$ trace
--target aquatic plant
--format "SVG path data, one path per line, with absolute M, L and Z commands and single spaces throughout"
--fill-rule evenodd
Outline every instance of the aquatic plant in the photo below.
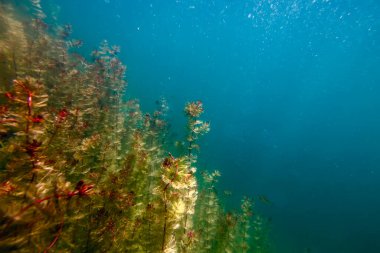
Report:
M 202 172 L 203 184 L 197 207 L 196 225 L 198 236 L 197 248 L 197 252 L 212 252 L 216 250 L 214 250 L 217 238 L 217 231 L 219 222 L 219 218 L 221 210 L 220 204 L 218 198 L 216 191 L 216 184 L 220 175 L 219 171 L 215 171 L 211 173 L 207 172 Z
M 252 225 L 253 229 L 252 236 L 252 243 L 250 244 L 253 252 L 262 253 L 271 252 L 269 237 L 270 227 L 270 222 L 266 217 L 265 219 L 262 215 L 256 214 L 253 219 Z
M 226 212 L 217 193 L 216 185 L 220 172 L 203 172 L 199 186 L 196 172 L 199 138 L 209 131 L 209 123 L 200 119 L 204 105 L 199 101 L 187 103 L 184 111 L 187 118 L 186 151 L 173 155 L 167 136 L 168 129 L 166 119 L 168 107 L 164 98 L 157 103 L 157 110 L 151 114 L 142 112 L 137 100 L 125 100 L 125 67 L 118 58 L 119 46 L 110 46 L 106 40 L 93 53 L 90 62 L 74 51 L 82 43 L 70 37 L 72 27 L 68 25 L 57 27 L 45 23 L 43 11 L 38 1 L 30 1 L 35 13 L 31 16 L 24 14 L 21 18 L 10 4 L 0 3 L 0 137 L 0 252 L 46 252 L 54 250 L 60 252 L 233 252 L 234 248 L 248 253 L 251 230 L 252 205 L 248 199 L 243 199 L 241 212 Z M 253 226 L 256 249 L 263 248 L 262 221 L 255 216 Z
M 249 248 L 250 228 L 251 228 L 250 221 L 251 216 L 253 215 L 252 210 L 252 201 L 248 198 L 244 197 L 241 204 L 241 209 L 242 213 L 241 214 L 238 218 L 239 233 L 239 237 L 240 241 L 239 246 L 241 252 L 249 252 Z

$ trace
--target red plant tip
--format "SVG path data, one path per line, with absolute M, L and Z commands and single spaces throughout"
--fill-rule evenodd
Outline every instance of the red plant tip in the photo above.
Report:
M 35 123 L 42 123 L 43 121 L 44 120 L 42 115 L 37 115 L 37 116 L 32 118 L 32 122 Z
M 58 113 L 59 119 L 62 120 L 63 120 L 68 116 L 69 112 L 64 108 L 65 109 L 61 109 Z
M 59 110 L 56 118 L 56 122 L 59 124 L 64 122 L 67 118 L 68 114 L 69 116 L 69 112 L 66 108 L 62 108 L 64 109 Z M 78 112 L 78 109 L 76 109 L 76 116 Z
M 0 195 L 4 193 L 5 194 L 6 194 L 14 190 L 15 188 L 11 183 L 10 181 L 6 181 L 2 183 L 1 182 L 0 189 Z
M 193 231 L 188 231 L 187 233 L 187 237 L 190 239 L 194 239 L 195 237 L 195 232 Z
M 38 142 L 37 140 L 34 140 L 26 146 L 26 153 L 28 153 L 32 158 L 35 154 L 39 149 L 42 144 L 42 142 Z
M 89 194 L 87 193 L 93 189 L 93 185 L 89 185 L 85 184 L 83 180 L 80 180 L 77 184 L 74 191 L 71 191 L 66 194 L 67 198 L 72 198 L 72 197 L 77 195 L 81 197 L 81 196 L 85 196 Z
M 93 189 L 93 185 L 84 185 L 79 191 L 79 195 L 82 196 L 87 195 L 89 191 L 91 191 Z
M 77 195 L 82 196 L 87 195 L 89 191 L 91 191 L 93 189 L 93 185 L 89 185 L 85 184 L 83 180 L 80 180 L 77 184 L 75 188 L 76 192 Z
M 14 100 L 14 95 L 10 92 L 6 92 L 5 95 L 8 99 L 13 100 Z

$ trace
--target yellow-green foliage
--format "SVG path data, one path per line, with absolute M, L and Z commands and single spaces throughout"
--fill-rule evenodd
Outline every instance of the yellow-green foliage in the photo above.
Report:
M 197 179 L 195 175 L 199 137 L 209 131 L 209 124 L 199 119 L 203 111 L 203 105 L 200 101 L 189 103 L 185 107 L 185 114 L 188 120 L 187 129 L 186 151 L 175 156 L 168 152 L 166 115 L 168 107 L 165 100 L 161 100 L 156 111 L 151 114 L 143 114 L 136 100 L 125 101 L 125 67 L 116 56 L 120 49 L 105 42 L 92 54 L 92 62 L 68 50 L 80 46 L 81 42 L 70 38 L 71 26 L 51 27 L 44 22 L 44 16 L 39 1 L 35 0 L 31 2 L 35 15 L 18 17 L 12 6 L 0 3 L 0 218 L 0 252 L 100 252 L 231 252 L 234 247 L 241 252 L 248 252 L 251 208 L 249 201 L 244 200 L 241 214 L 226 213 L 220 204 L 215 186 L 219 172 L 204 173 L 200 194 Z M 260 219 L 255 218 L 255 239 L 261 245 Z
M 241 213 L 238 218 L 238 223 L 240 231 L 239 232 L 240 243 L 239 244 L 240 252 L 249 252 L 249 242 L 251 225 L 250 224 L 250 220 L 253 213 L 252 212 L 252 207 L 253 203 L 250 199 L 245 197 L 242 201 L 241 206 Z
M 252 239 L 253 239 L 251 244 L 252 250 L 255 253 L 266 253 L 271 252 L 269 239 L 268 236 L 270 227 L 269 220 L 265 218 L 260 215 L 256 214 L 253 219 L 252 228 L 253 226 Z
M 221 209 L 219 201 L 217 196 L 216 189 L 216 183 L 220 174 L 218 171 L 215 171 L 211 173 L 205 172 L 203 174 L 203 185 L 197 207 L 196 222 L 197 241 L 196 248 L 196 252 L 215 252 L 215 246 L 218 240 L 217 233 L 218 226 Z

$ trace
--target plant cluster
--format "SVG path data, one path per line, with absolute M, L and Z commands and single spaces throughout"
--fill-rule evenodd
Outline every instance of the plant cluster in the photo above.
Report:
M 165 100 L 159 100 L 156 111 L 151 114 L 142 112 L 136 100 L 125 100 L 125 67 L 118 58 L 119 48 L 105 42 L 93 53 L 91 62 L 74 52 L 81 45 L 81 41 L 70 38 L 71 26 L 54 27 L 45 23 L 45 17 L 38 0 L 29 2 L 35 15 L 20 17 L 12 5 L 0 2 L 0 196 L 0 252 L 7 252 L 242 252 L 253 252 L 248 249 L 253 241 L 259 243 L 251 249 L 263 252 L 266 232 L 260 217 L 252 214 L 252 202 L 248 199 L 243 200 L 240 213 L 225 212 L 216 190 L 216 184 L 219 172 L 204 172 L 199 186 L 196 173 L 198 138 L 209 131 L 209 123 L 199 119 L 204 109 L 200 101 L 189 103 L 184 107 L 187 118 L 187 151 L 175 156 L 169 152 L 166 116 L 168 107 Z

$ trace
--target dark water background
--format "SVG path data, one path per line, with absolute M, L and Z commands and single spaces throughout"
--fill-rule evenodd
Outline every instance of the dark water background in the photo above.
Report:
M 380 253 L 380 9 L 380 1 L 376 0 L 229 0 L 49 0 L 42 3 L 53 13 L 57 14 L 59 23 L 72 23 L 74 30 L 73 37 L 83 39 L 85 43 L 82 51 L 88 54 L 104 39 L 122 47 L 121 59 L 127 64 L 128 95 L 140 99 L 143 109 L 149 111 L 154 109 L 154 101 L 163 96 L 167 98 L 171 109 L 172 131 L 182 138 L 185 122 L 182 109 L 186 101 L 200 99 L 205 103 L 206 112 L 203 118 L 211 121 L 212 130 L 202 143 L 199 168 L 218 169 L 222 171 L 221 188 L 231 190 L 234 194 L 229 205 L 237 206 L 242 195 L 264 194 L 274 203 L 270 206 L 257 205 L 266 215 L 272 218 L 272 237 L 277 253 L 309 252 L 314 253 Z

